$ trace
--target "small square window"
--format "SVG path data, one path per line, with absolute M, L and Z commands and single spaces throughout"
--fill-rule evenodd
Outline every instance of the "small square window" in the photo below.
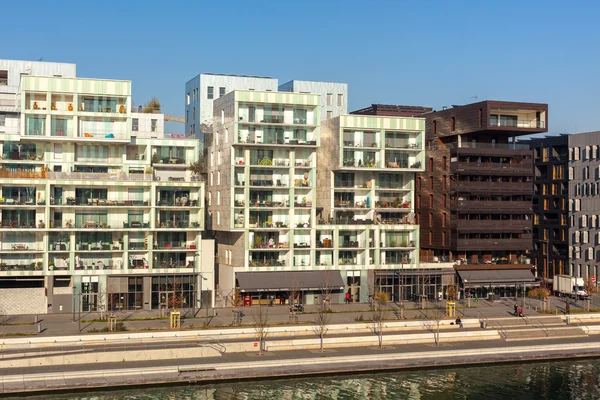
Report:
M 219 97 L 223 97 L 226 93 L 226 88 L 224 87 L 220 87 L 219 90 Z

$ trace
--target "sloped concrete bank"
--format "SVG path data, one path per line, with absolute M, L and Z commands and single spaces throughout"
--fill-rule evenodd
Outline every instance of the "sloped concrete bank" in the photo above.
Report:
M 314 351 L 308 356 L 295 357 L 293 352 L 279 352 L 249 357 L 240 361 L 240 357 L 235 361 L 212 359 L 199 363 L 195 360 L 189 360 L 185 363 L 179 359 L 177 365 L 154 366 L 147 362 L 131 368 L 110 368 L 100 369 L 100 365 L 78 365 L 76 369 L 53 370 L 43 373 L 30 373 L 22 374 L 7 372 L 0 377 L 0 393 L 7 394 L 77 390 L 83 390 L 152 385 L 200 383 L 212 383 L 231 380 L 301 377 L 311 375 L 338 374 L 422 368 L 433 368 L 482 364 L 567 359 L 586 357 L 600 357 L 600 341 L 575 342 L 571 341 L 543 345 L 507 346 L 498 341 L 491 344 L 487 342 L 478 348 L 468 348 L 466 342 L 460 345 L 450 344 L 441 347 L 429 346 L 418 349 L 410 347 L 403 352 L 392 346 L 381 350 L 374 349 L 368 354 L 352 354 L 353 348 L 322 353 Z

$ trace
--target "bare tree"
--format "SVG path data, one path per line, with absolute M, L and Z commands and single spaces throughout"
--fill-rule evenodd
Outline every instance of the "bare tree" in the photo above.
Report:
M 167 306 L 175 311 L 183 306 L 184 302 L 183 288 L 181 283 L 179 279 L 174 275 L 172 279 L 168 280 L 167 285 Z
M 387 293 L 379 291 L 373 293 L 372 300 L 372 307 L 371 330 L 378 336 L 378 346 L 381 350 L 383 339 L 384 323 L 386 315 L 386 310 L 385 308 L 389 302 L 389 297 Z
M 445 311 L 441 309 L 441 307 L 437 306 L 429 318 L 431 322 L 430 326 L 434 334 L 434 341 L 436 345 L 440 345 L 440 323 L 445 313 Z
M 586 294 L 587 298 L 587 311 L 589 312 L 591 308 L 591 305 L 592 295 L 596 293 L 597 292 L 597 288 L 595 283 L 592 279 L 591 276 L 588 275 L 585 279 L 583 288 Z
M 99 315 L 101 320 L 106 319 L 107 303 L 108 295 L 106 290 L 104 289 L 105 290 L 100 290 L 97 295 L 97 299 L 98 305 Z
M 259 354 L 262 355 L 264 350 L 264 346 L 265 340 L 268 334 L 268 319 L 269 321 L 268 309 L 259 304 L 257 313 L 254 317 L 254 326 L 256 337 L 259 343 Z
M 427 306 L 427 301 L 426 286 L 430 285 L 431 279 L 431 275 L 427 274 L 425 269 L 420 269 L 418 277 L 418 292 L 420 293 L 421 301 L 421 309 L 425 309 Z
M 331 320 L 329 304 L 331 300 L 331 293 L 332 291 L 330 282 L 331 278 L 331 275 L 329 271 L 324 271 L 320 299 L 320 303 L 315 316 L 313 331 L 317 334 L 320 340 L 320 351 L 323 351 L 323 345 L 324 337 L 328 330 L 328 326 Z

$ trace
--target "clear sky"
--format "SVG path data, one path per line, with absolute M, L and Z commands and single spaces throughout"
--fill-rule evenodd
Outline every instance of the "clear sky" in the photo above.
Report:
M 165 114 L 184 115 L 184 83 L 198 73 L 207 72 L 274 76 L 282 83 L 292 79 L 336 81 L 349 83 L 349 111 L 377 103 L 431 106 L 439 110 L 443 105 L 462 104 L 485 99 L 549 103 L 550 133 L 573 133 L 600 129 L 598 114 L 600 106 L 600 1 L 430 1 L 318 0 L 186 1 L 71 1 L 4 1 L 0 13 L 0 58 L 71 62 L 77 64 L 77 74 L 83 77 L 133 80 L 133 101 L 139 105 L 155 95 L 161 100 Z M 174 123 L 167 126 L 169 132 L 183 132 L 183 125 Z

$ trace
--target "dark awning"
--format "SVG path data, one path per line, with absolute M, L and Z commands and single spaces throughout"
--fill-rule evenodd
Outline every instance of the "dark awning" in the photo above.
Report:
M 339 271 L 303 271 L 283 272 L 246 272 L 236 273 L 237 285 L 241 292 L 285 291 L 298 290 L 321 290 L 327 286 L 333 290 L 343 290 L 345 286 Z
M 526 284 L 531 284 L 536 283 L 536 279 L 530 269 L 488 269 L 472 270 L 459 270 L 457 271 L 465 286 L 475 287 L 478 286 L 512 286 L 525 283 Z

